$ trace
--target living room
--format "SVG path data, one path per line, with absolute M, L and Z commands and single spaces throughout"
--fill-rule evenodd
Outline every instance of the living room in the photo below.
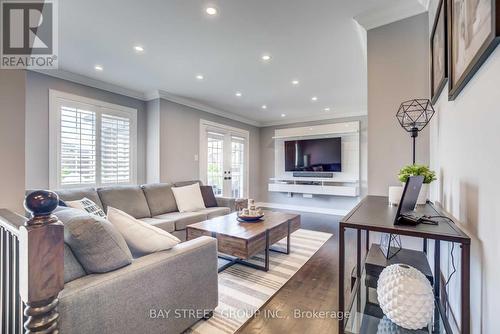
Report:
M 1 333 L 357 333 L 398 332 L 495 333 L 500 325 L 494 314 L 500 295 L 496 287 L 498 243 L 495 238 L 497 215 L 494 147 L 498 141 L 495 90 L 500 71 L 500 4 L 498 0 L 314 1 L 175 1 L 129 2 L 1 0 L 0 133 L 0 251 Z

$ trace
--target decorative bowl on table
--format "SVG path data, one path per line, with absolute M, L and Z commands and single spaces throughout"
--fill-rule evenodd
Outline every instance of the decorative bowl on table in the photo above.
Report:
M 254 215 L 245 215 L 241 213 L 238 213 L 238 220 L 242 222 L 258 222 L 262 220 L 263 220 L 264 214 Z

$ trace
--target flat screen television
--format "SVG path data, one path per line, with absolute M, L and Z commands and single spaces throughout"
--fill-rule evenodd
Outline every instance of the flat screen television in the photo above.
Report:
M 341 137 L 335 138 L 328 138 L 301 140 L 285 141 L 285 171 L 292 172 L 308 171 L 319 172 L 341 172 Z

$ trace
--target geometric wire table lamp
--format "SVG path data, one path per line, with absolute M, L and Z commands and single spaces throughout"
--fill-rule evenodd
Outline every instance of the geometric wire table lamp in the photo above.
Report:
M 416 140 L 418 133 L 424 129 L 430 121 L 435 112 L 429 99 L 415 99 L 402 102 L 396 115 L 401 127 L 411 134 L 413 141 L 413 165 L 416 161 Z M 398 253 L 402 247 L 401 239 L 399 235 L 387 234 L 384 233 L 381 235 L 380 248 L 385 257 L 389 259 Z
M 429 99 L 415 99 L 403 102 L 402 102 L 396 115 L 397 118 L 400 124 L 406 131 L 410 133 L 413 140 L 413 164 L 415 164 L 415 144 L 418 133 L 424 129 L 430 121 L 435 112 Z

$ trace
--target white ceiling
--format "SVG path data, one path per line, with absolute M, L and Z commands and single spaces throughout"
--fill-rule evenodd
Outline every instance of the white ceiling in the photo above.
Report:
M 239 119 L 260 125 L 297 120 L 317 119 L 366 114 L 367 103 L 366 32 L 353 18 L 362 24 L 364 17 L 373 28 L 377 12 L 394 5 L 394 0 L 207 0 L 151 0 L 147 1 L 127 0 L 65 0 L 59 2 L 59 66 L 61 70 L 119 86 L 150 96 L 154 91 L 204 109 L 237 115 Z M 204 12 L 207 6 L 217 7 L 219 13 L 211 18 Z M 146 49 L 142 55 L 133 51 L 133 45 L 141 45 Z M 265 64 L 260 58 L 265 52 L 272 56 L 272 60 Z M 400 11 L 391 14 L 394 20 L 408 15 Z M 104 71 L 98 72 L 93 69 L 96 64 L 103 65 Z M 396 0 L 406 2 L 419 3 L 426 0 Z M 292 79 L 298 79 L 300 83 L 297 87 L 291 84 Z M 200 81 L 194 77 L 202 73 L 205 79 Z M 239 98 L 235 96 L 235 91 L 241 91 L 243 96 Z M 313 96 L 319 97 L 316 102 L 310 101 Z M 261 109 L 262 104 L 269 106 L 266 110 Z

